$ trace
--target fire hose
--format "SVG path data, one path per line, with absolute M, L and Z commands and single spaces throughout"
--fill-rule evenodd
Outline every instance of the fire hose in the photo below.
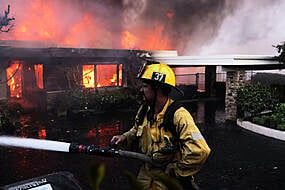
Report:
M 129 151 L 117 149 L 114 143 L 115 142 L 111 142 L 109 146 L 105 147 L 101 147 L 94 145 L 84 145 L 76 143 L 69 143 L 57 141 L 27 138 L 12 137 L 6 136 L 0 136 L 0 146 L 7 146 L 29 148 L 33 149 L 46 150 L 65 152 L 76 153 L 82 153 L 90 155 L 95 155 L 107 157 L 118 157 L 129 158 L 139 160 L 152 165 L 155 167 L 163 167 L 168 163 L 158 163 L 153 160 L 148 156 L 144 154 L 136 152 Z
M 18 147 L 34 149 L 64 152 L 75 153 L 81 153 L 89 155 L 95 155 L 107 157 L 118 157 L 135 159 L 152 165 L 155 167 L 165 167 L 167 163 L 158 163 L 156 162 L 146 155 L 141 153 L 123 150 L 117 149 L 112 141 L 109 146 L 105 147 L 101 147 L 94 145 L 84 145 L 76 143 L 71 143 L 49 140 L 26 138 L 4 136 L 0 136 L 0 146 L 11 147 Z M 81 190 L 81 188 L 76 182 L 73 177 L 72 173 L 64 173 L 60 172 L 58 173 L 51 174 L 44 176 L 42 176 L 8 185 L 0 188 L 5 190 L 18 189 L 24 189 L 24 187 L 35 187 L 32 189 L 55 189 L 53 190 L 72 189 Z
M 107 157 L 118 157 L 129 158 L 139 160 L 152 165 L 155 167 L 163 167 L 166 165 L 164 164 L 158 163 L 154 161 L 148 156 L 144 154 L 136 152 L 129 151 L 118 149 L 117 149 L 110 147 L 99 147 L 95 145 L 89 145 L 87 146 L 76 143 L 71 143 L 69 148 L 69 152 L 74 153 L 84 153 L 90 155 L 97 155 Z
M 71 143 L 49 140 L 27 138 L 13 137 L 5 136 L 0 136 L 0 146 L 15 147 L 20 147 L 33 149 L 54 151 L 74 153 L 81 153 L 89 155 L 95 155 L 107 157 L 118 157 L 135 159 L 150 164 L 155 167 L 160 168 L 164 168 L 169 163 L 171 159 L 163 163 L 157 162 L 151 159 L 151 157 L 141 153 L 129 151 L 118 149 L 114 146 L 114 142 L 111 142 L 109 146 L 105 147 L 101 147 L 94 145 L 84 145 L 76 143 Z M 22 182 L 5 186 L 4 189 L 8 189 L 10 190 L 12 186 L 14 189 L 18 189 L 24 185 L 31 185 L 35 180 L 37 184 L 43 179 L 54 178 L 58 179 L 58 177 L 62 175 L 57 174 L 56 176 L 50 175 L 52 176 L 46 176 Z M 156 152 L 163 154 L 168 154 L 176 152 L 176 147 L 170 147 L 165 147 Z M 45 182 L 44 186 L 47 188 L 51 188 Z M 68 173 L 67 177 L 70 179 L 70 175 Z M 62 176 L 66 178 L 66 175 Z

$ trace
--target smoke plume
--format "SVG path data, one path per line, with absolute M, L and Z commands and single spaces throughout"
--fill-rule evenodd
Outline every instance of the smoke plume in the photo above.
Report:
M 242 1 L 242 4 L 235 10 L 233 14 L 227 16 L 223 21 L 216 36 L 212 38 L 207 46 L 200 47 L 199 55 L 218 54 L 276 54 L 278 50 L 272 46 L 283 42 L 285 38 L 285 22 L 283 21 L 285 5 L 285 1 L 279 0 L 259 0 L 257 1 Z M 191 52 L 191 47 L 187 50 Z
M 285 3 L 280 0 L 260 0 L 256 1 L 234 0 L 178 0 L 174 1 L 168 0 L 47 0 L 1 0 L 0 11 L 4 11 L 9 3 L 11 7 L 11 16 L 16 17 L 14 29 L 6 34 L 0 34 L 0 40 L 48 41 L 62 46 L 102 48 L 115 48 L 157 50 L 178 50 L 179 55 L 194 55 L 234 53 L 265 53 L 274 51 L 273 45 L 282 41 L 285 24 L 281 22 Z

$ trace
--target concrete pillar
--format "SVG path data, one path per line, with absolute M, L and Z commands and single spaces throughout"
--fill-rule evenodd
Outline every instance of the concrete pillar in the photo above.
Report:
M 237 117 L 237 108 L 235 99 L 237 92 L 236 94 L 237 89 L 245 84 L 246 80 L 246 75 L 245 71 L 241 70 L 237 70 L 239 71 L 227 71 L 226 87 L 225 106 L 226 120 L 229 121 L 236 121 Z
M 216 66 L 206 66 L 205 71 L 205 88 L 207 96 L 212 97 L 214 97 L 216 94 L 215 90 L 214 85 L 216 81 Z
M 199 90 L 199 73 L 194 74 L 196 75 L 196 85 Z

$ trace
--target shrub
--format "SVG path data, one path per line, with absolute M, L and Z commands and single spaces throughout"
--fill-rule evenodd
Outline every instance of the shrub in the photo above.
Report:
M 243 112 L 248 112 L 252 114 L 250 115 L 255 115 L 265 110 L 274 110 L 279 100 L 275 89 L 273 89 L 268 86 L 263 85 L 259 83 L 257 84 L 249 84 L 242 87 L 237 90 L 236 105 L 237 103 L 238 112 L 238 116 L 244 117 Z
M 100 92 L 92 90 L 84 89 L 86 90 L 73 90 L 66 94 L 56 97 L 52 106 L 54 111 L 58 113 L 59 112 L 63 112 L 75 110 L 88 110 L 94 112 L 106 111 L 123 108 L 136 108 L 137 104 L 136 99 L 136 93 L 129 89 L 118 89 L 108 90 L 100 89 Z
M 281 105 L 280 103 L 276 109 L 276 113 L 280 115 L 282 118 L 282 115 L 285 120 L 285 103 L 281 103 Z
M 265 125 L 265 123 L 267 118 L 263 116 L 256 116 L 258 117 L 254 117 L 252 120 L 253 122 L 259 125 Z
M 0 133 L 7 134 L 12 134 L 16 128 L 17 127 L 21 127 L 22 125 L 20 122 L 21 116 L 23 109 L 18 103 L 0 103 Z
M 277 115 L 273 114 L 268 118 L 269 126 L 271 128 L 276 129 L 280 119 L 279 118 Z
M 277 125 L 277 129 L 284 131 L 285 131 L 285 123 L 283 124 L 281 124 Z
M 272 73 L 256 73 L 251 79 L 251 83 L 256 83 L 254 84 L 260 83 L 268 85 L 285 85 L 285 79 L 284 74 Z
M 269 85 L 272 87 L 274 87 L 279 95 L 279 99 L 283 102 L 285 101 L 285 78 L 284 74 L 270 73 L 256 73 L 251 79 L 251 83 L 257 84 L 258 83 L 264 84 L 265 85 Z
M 285 130 L 285 103 L 281 103 L 283 104 L 279 104 L 275 110 L 271 115 L 264 115 L 256 116 L 252 118 L 252 122 L 258 124 L 258 125 L 262 125 L 270 128 L 282 130 Z

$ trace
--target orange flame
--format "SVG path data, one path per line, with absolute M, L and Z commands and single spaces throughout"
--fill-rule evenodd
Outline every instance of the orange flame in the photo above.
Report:
M 20 23 L 19 22 L 18 27 L 15 27 L 15 36 L 14 34 L 15 39 L 20 40 L 51 40 L 58 39 L 58 34 L 56 30 L 55 30 L 57 26 L 55 21 L 57 18 L 55 17 L 54 10 L 50 3 L 44 3 L 46 2 L 39 0 L 37 0 L 32 4 L 31 9 L 29 12 L 29 17 Z
M 117 74 L 113 74 L 112 80 L 111 78 L 110 81 L 111 83 L 115 83 L 115 82 L 117 78 Z
M 97 75 L 96 77 L 95 75 L 95 66 L 93 65 L 83 65 L 83 84 L 85 88 L 90 88 L 107 86 L 117 86 L 117 79 L 119 79 L 118 83 L 120 87 L 122 84 L 122 65 L 119 65 L 118 68 L 119 69 L 118 71 L 119 77 L 117 77 L 117 65 L 98 65 L 96 66 L 97 72 L 96 71 Z M 97 86 L 95 83 L 95 76 L 96 78 L 97 80 Z
M 42 129 L 38 131 L 38 137 L 41 139 L 46 139 L 47 134 L 46 136 L 46 130 L 44 129 Z
M 22 97 L 22 65 L 20 65 L 19 61 L 14 61 L 12 65 L 6 69 L 7 75 L 7 80 L 8 80 L 7 84 L 10 88 L 10 96 L 13 97 L 19 98 Z
M 122 84 L 122 67 L 123 66 L 119 65 L 119 86 L 123 85 Z M 115 85 L 117 84 L 117 73 L 113 74 L 113 76 L 111 80 L 110 78 L 110 82 Z
M 77 1 L 69 1 L 51 0 L 47 1 L 41 0 L 31 0 L 24 3 L 12 3 L 11 6 L 16 10 L 17 24 L 11 32 L 1 35 L 0 40 L 22 40 L 37 41 L 52 42 L 53 45 L 60 46 L 76 47 L 97 48 L 115 48 L 134 49 L 157 50 L 167 50 L 172 49 L 169 36 L 167 31 L 172 28 L 171 20 L 173 20 L 174 14 L 173 10 L 165 13 L 165 17 L 168 21 L 164 23 L 160 22 L 156 23 L 154 26 L 146 24 L 142 19 L 139 25 L 127 26 L 128 30 L 123 30 L 118 32 L 116 26 L 113 31 L 110 25 L 110 18 L 100 14 L 100 11 L 96 12 L 93 8 L 74 10 L 74 7 L 78 7 Z M 47 42 L 45 46 L 51 44 Z M 119 28 L 124 28 L 124 26 L 120 26 Z
M 165 30 L 163 25 L 159 25 L 154 28 L 154 31 L 152 31 L 146 32 L 145 39 L 142 43 L 141 46 L 142 49 L 149 50 L 167 50 L 171 49 L 170 45 L 170 41 L 169 40 L 163 33 L 166 32 L 163 30 Z
M 43 89 L 43 64 L 37 64 L 39 65 L 34 65 L 36 79 L 37 85 L 40 89 Z
M 139 47 L 139 49 L 150 50 L 171 50 L 170 41 L 165 33 L 166 33 L 166 29 L 165 29 L 164 25 L 160 25 L 158 24 L 153 28 L 155 29 L 149 30 L 137 29 L 139 32 L 138 33 L 138 37 L 137 37 L 132 33 L 128 31 L 124 31 L 123 34 L 122 44 L 123 48 L 128 49 L 134 49 L 135 47 Z
M 117 86 L 117 65 L 97 65 L 97 80 L 98 82 L 97 87 L 108 86 Z M 122 65 L 119 65 L 119 86 L 123 85 L 122 84 Z
M 133 34 L 128 31 L 124 31 L 123 33 L 123 37 L 121 42 L 124 48 L 129 49 L 133 49 L 135 47 L 136 43 L 136 38 Z
M 80 20 L 72 26 L 70 30 L 68 35 L 65 37 L 64 42 L 65 45 L 74 46 L 81 46 L 90 47 L 94 47 L 97 39 L 95 38 L 97 29 L 97 27 L 95 24 L 95 20 L 90 14 L 86 13 L 85 14 L 81 20 Z
M 122 86 L 122 65 L 119 65 L 119 86 Z
M 116 86 L 116 84 L 112 83 L 111 78 L 112 80 L 114 73 L 116 76 L 116 65 L 98 65 L 96 66 L 97 72 L 97 87 L 110 86 Z
M 94 88 L 95 86 L 94 70 L 94 65 L 83 65 L 83 83 L 84 87 L 89 88 Z

